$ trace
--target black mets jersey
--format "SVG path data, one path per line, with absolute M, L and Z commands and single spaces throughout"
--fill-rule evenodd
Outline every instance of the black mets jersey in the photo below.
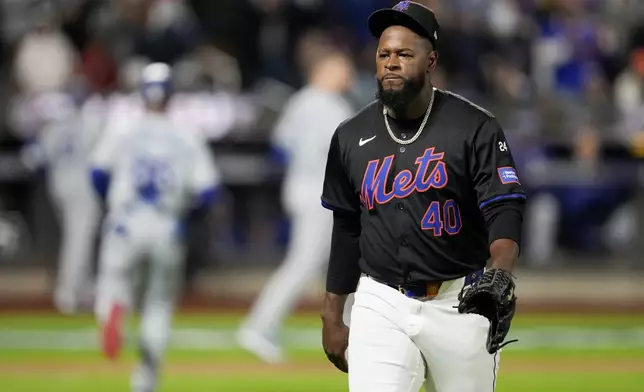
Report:
M 361 228 L 359 265 L 363 273 L 391 284 L 401 284 L 414 281 L 440 281 L 459 278 L 484 267 L 490 255 L 487 229 L 482 210 L 495 203 L 525 198 L 510 150 L 501 127 L 493 115 L 463 98 L 447 91 L 436 89 L 433 107 L 426 125 L 417 140 L 407 145 L 399 144 L 390 136 L 384 121 L 382 104 L 376 101 L 339 126 L 331 140 L 322 197 L 323 206 L 332 210 L 360 213 Z M 397 138 L 407 141 L 415 135 L 423 120 L 397 121 L 388 117 L 390 128 Z

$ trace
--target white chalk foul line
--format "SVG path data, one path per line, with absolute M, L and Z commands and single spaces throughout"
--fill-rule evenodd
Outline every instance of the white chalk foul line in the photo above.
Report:
M 510 333 L 508 339 L 519 338 L 519 343 L 508 346 L 507 349 L 514 351 L 541 348 L 552 348 L 581 350 L 586 349 L 644 349 L 644 328 L 620 329 L 545 328 L 537 329 L 519 329 Z M 5 349 L 41 350 L 45 349 L 74 351 L 92 349 L 98 346 L 98 331 L 89 329 L 65 330 L 34 330 L 0 329 L 0 350 Z M 181 328 L 173 331 L 171 347 L 177 349 L 204 350 L 203 351 L 233 349 L 237 347 L 233 329 L 195 329 Z M 283 342 L 286 347 L 302 349 L 318 349 L 321 345 L 320 329 L 309 328 L 289 329 L 283 332 Z M 136 340 L 136 333 L 129 333 L 128 340 Z

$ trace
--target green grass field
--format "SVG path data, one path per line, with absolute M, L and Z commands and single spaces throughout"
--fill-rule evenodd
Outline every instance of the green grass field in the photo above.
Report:
M 583 391 L 644 392 L 644 316 L 563 316 L 541 315 L 516 317 L 511 335 L 520 339 L 518 344 L 510 345 L 503 353 L 497 392 L 519 391 L 562 392 Z M 328 364 L 320 348 L 319 321 L 315 315 L 298 315 L 289 320 L 284 338 L 290 359 L 289 363 L 278 366 L 264 365 L 234 345 L 233 332 L 240 318 L 236 315 L 213 315 L 179 315 L 175 324 L 176 329 L 161 384 L 160 392 L 252 391 L 265 392 L 326 392 L 347 391 L 346 376 Z M 91 317 L 65 317 L 53 315 L 31 314 L 14 315 L 0 314 L 0 392 L 44 392 L 129 391 L 129 370 L 135 359 L 134 352 L 129 349 L 119 363 L 105 362 L 96 348 L 96 331 Z

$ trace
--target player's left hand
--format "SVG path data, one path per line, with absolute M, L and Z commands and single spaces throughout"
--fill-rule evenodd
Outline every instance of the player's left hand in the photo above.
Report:
M 516 302 L 517 298 L 514 293 L 515 287 L 511 274 L 509 272 L 499 269 L 490 269 L 484 273 L 480 280 L 474 283 L 465 291 L 459 295 L 459 301 L 458 309 L 459 313 L 472 313 L 481 315 L 487 318 L 490 322 L 486 345 L 488 353 L 493 354 L 504 346 L 517 340 L 503 342 L 509 331 L 512 319 L 515 312 Z

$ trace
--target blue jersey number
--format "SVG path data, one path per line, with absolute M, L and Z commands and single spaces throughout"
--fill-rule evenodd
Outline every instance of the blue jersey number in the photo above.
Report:
M 429 206 L 421 222 L 421 228 L 424 230 L 431 230 L 434 236 L 441 236 L 444 232 L 450 235 L 455 235 L 459 233 L 462 226 L 462 222 L 460 212 L 458 206 L 455 201 L 450 199 L 445 202 L 442 207 L 438 201 L 432 201 Z
M 159 200 L 161 195 L 166 191 L 173 186 L 174 182 L 173 174 L 170 165 L 165 161 L 159 159 L 149 158 L 139 158 L 134 161 L 133 168 L 133 172 L 134 186 L 140 199 L 151 204 L 156 204 Z

